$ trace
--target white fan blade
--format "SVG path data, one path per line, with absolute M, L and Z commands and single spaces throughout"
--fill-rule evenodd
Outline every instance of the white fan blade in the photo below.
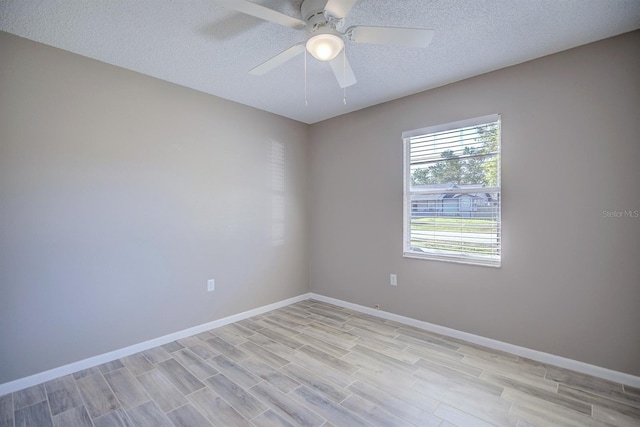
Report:
M 351 41 L 359 43 L 364 43 L 390 45 L 396 45 L 425 48 L 429 45 L 433 37 L 434 31 L 426 29 L 388 27 L 358 26 L 350 28 L 347 32 L 348 36 Z
M 345 88 L 354 85 L 357 81 L 355 77 L 354 73 L 346 57 L 343 53 L 341 53 L 329 62 L 335 76 L 341 88 Z
M 289 48 L 268 60 L 249 71 L 250 74 L 255 75 L 261 76 L 287 62 L 305 51 L 305 43 L 301 43 L 293 46 Z
M 328 0 L 328 1 L 325 7 L 325 11 L 335 18 L 341 19 L 345 18 L 351 9 L 358 0 Z
M 289 16 L 255 3 L 245 0 L 213 0 L 218 4 L 228 9 L 243 13 L 249 15 L 284 26 L 296 29 L 301 29 L 305 27 L 306 23 L 299 19 Z

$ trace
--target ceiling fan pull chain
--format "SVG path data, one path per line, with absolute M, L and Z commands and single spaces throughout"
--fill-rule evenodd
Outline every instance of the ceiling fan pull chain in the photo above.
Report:
M 307 52 L 305 48 L 304 57 L 304 95 L 305 107 L 309 106 L 308 105 L 307 92 Z
M 343 49 L 343 81 L 346 82 L 346 45 Z M 346 96 L 346 87 L 347 86 L 343 87 L 343 104 L 346 105 L 347 105 Z

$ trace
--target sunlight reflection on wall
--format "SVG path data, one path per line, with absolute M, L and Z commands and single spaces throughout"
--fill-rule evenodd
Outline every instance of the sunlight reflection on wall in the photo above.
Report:
M 272 228 L 272 246 L 279 246 L 284 244 L 285 218 L 284 171 L 284 144 L 277 141 L 271 141 L 271 188 L 272 192 L 271 201 L 272 216 L 271 220 Z

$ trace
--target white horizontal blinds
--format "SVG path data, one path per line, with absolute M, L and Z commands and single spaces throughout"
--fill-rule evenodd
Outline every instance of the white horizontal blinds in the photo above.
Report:
M 499 167 L 500 145 L 500 121 L 498 115 L 494 115 L 438 127 L 409 132 L 405 134 L 405 255 L 490 265 L 500 265 L 500 172 Z

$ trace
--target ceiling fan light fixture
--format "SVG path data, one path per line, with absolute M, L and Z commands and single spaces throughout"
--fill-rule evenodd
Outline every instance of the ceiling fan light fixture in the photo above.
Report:
M 344 47 L 344 43 L 341 38 L 333 34 L 318 34 L 309 39 L 306 44 L 306 48 L 310 54 L 320 61 L 330 61 L 336 57 L 341 52 Z

